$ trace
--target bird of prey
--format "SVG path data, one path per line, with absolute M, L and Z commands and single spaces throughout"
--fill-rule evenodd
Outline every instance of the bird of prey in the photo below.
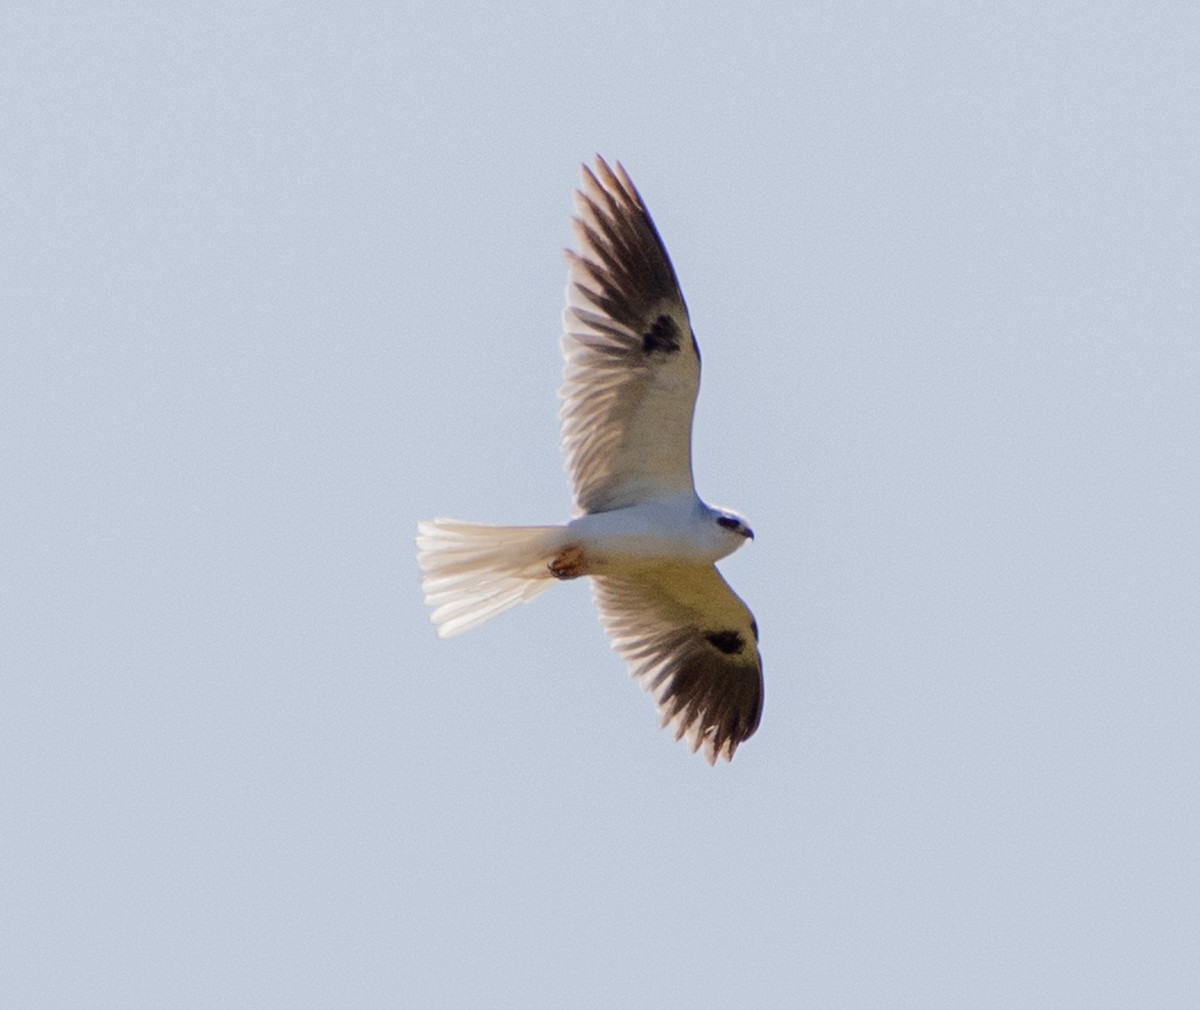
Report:
M 742 515 L 703 503 L 694 489 L 691 453 L 692 418 L 700 380 L 700 354 L 674 268 L 641 197 L 619 162 L 613 168 L 597 155 L 593 170 L 583 165 L 572 224 L 579 251 L 567 251 L 568 282 L 561 343 L 566 365 L 560 390 L 562 446 L 575 500 L 574 518 L 564 526 L 500 527 L 440 519 L 419 523 L 417 541 L 424 593 L 440 638 L 454 636 L 538 595 L 557 581 L 591 576 L 595 603 L 612 645 L 656 703 L 663 722 L 695 752 L 702 747 L 709 764 L 728 759 L 758 727 L 764 695 L 756 621 L 713 565 L 754 536 Z

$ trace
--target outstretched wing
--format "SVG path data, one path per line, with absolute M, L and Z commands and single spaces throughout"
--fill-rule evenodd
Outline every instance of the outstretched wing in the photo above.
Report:
M 594 594 L 601 621 L 616 651 L 628 662 L 631 673 L 655 699 L 664 726 L 671 726 L 677 739 L 685 738 L 693 753 L 703 744 L 710 765 L 720 756 L 730 761 L 738 745 L 752 735 L 759 724 L 763 701 L 763 683 L 756 622 L 746 606 L 712 565 L 663 565 L 628 576 L 593 576 Z
M 615 171 L 597 155 L 594 173 L 584 165 L 573 224 L 579 252 L 568 252 L 568 282 L 562 346 L 565 359 L 564 380 L 560 389 L 562 442 L 578 513 L 605 511 L 693 489 L 690 433 L 700 374 L 700 357 L 671 261 L 639 194 L 618 162 Z

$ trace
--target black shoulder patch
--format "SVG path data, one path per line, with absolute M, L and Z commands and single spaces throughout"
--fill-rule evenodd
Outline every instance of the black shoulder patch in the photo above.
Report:
M 740 652 L 744 646 L 744 640 L 739 632 L 732 630 L 725 630 L 706 633 L 704 636 L 707 641 L 722 653 L 730 655 Z
M 648 330 L 642 336 L 643 350 L 647 355 L 657 351 L 668 353 L 677 353 L 680 349 L 680 334 L 679 329 L 673 318 L 665 313 L 656 318 Z

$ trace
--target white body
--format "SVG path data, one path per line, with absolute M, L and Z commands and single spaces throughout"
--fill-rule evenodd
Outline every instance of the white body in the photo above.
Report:
M 566 528 L 569 543 L 579 543 L 587 557 L 589 574 L 625 574 L 642 567 L 665 563 L 711 564 L 730 554 L 746 542 L 746 536 L 718 525 L 715 518 L 720 514 L 702 502 L 694 492 L 685 492 L 668 498 L 600 513 L 586 514 L 571 521 Z
M 712 509 L 690 491 L 658 500 L 578 517 L 562 527 L 503 527 L 441 519 L 419 524 L 418 555 L 424 574 L 423 583 L 439 637 L 454 637 L 521 603 L 532 600 L 557 580 L 550 567 L 556 556 L 570 547 L 582 551 L 587 575 L 629 576 L 663 565 L 711 565 L 745 543 L 746 535 L 719 525 L 716 518 L 733 514 Z

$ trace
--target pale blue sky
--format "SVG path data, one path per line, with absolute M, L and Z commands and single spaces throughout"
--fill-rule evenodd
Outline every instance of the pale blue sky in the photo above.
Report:
M 1200 628 L 1200 197 L 1200 17 L 1194 4 L 831 4 L 396 4 L 10 5 L 0 16 L 0 420 L 3 442 L 0 752 L 0 1003 L 13 1006 L 814 1007 L 1182 1007 L 1200 1004 Z M 713 769 L 672 742 L 602 635 L 584 584 L 567 585 L 457 640 L 438 642 L 420 600 L 412 540 L 419 517 L 553 523 L 570 512 L 557 444 L 558 327 L 576 166 L 597 151 L 624 162 L 650 206 L 679 271 L 705 358 L 695 442 L 700 493 L 749 516 L 758 540 L 722 565 L 761 626 L 767 688 L 763 726 L 730 764 Z

